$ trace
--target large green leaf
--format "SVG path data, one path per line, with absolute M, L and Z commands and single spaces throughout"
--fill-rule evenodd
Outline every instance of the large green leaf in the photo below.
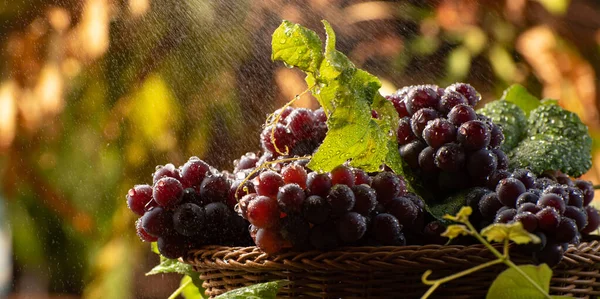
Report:
M 509 268 L 501 273 L 494 281 L 491 286 L 486 297 L 488 299 L 495 299 L 499 298 L 506 299 L 542 299 L 547 297 L 543 294 L 515 269 Z M 549 290 L 550 280 L 552 276 L 552 270 L 545 264 L 537 266 L 531 265 L 522 265 L 517 267 L 521 270 L 535 282 L 547 294 Z M 553 296 L 551 298 L 563 298 L 565 297 Z
M 276 295 L 280 288 L 288 284 L 290 282 L 283 280 L 261 283 L 236 289 L 225 293 L 214 298 L 216 299 L 275 299 Z

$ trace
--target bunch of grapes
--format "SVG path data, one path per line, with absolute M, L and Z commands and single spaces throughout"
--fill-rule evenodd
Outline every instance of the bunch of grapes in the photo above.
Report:
M 457 83 L 444 88 L 433 85 L 424 85 L 404 87 L 392 95 L 387 97 L 394 105 L 400 117 L 397 133 L 400 154 L 404 160 L 423 181 L 424 185 L 441 199 L 449 192 L 476 186 L 484 186 L 491 180 L 495 179 L 495 173 L 508 168 L 508 160 L 504 152 L 499 148 L 504 139 L 501 128 L 482 115 L 476 113 L 473 107 L 479 102 L 480 96 L 474 88 L 464 83 Z
M 243 246 L 250 245 L 252 241 L 247 231 L 248 222 L 233 212 L 237 187 L 232 178 L 225 173 L 220 173 L 203 161 L 196 157 L 192 157 L 182 167 L 177 168 L 172 164 L 157 167 L 153 175 L 153 186 L 147 185 L 137 185 L 130 189 L 126 197 L 128 206 L 133 212 L 141 216 L 136 223 L 137 233 L 141 240 L 147 242 L 157 242 L 158 248 L 162 255 L 169 258 L 178 258 L 189 250 L 203 245 L 212 244 Z
M 600 215 L 594 207 L 589 205 L 594 196 L 594 189 L 590 182 L 582 180 L 572 180 L 567 176 L 559 172 L 547 173 L 540 177 L 536 177 L 532 172 L 526 169 L 517 169 L 511 173 L 505 172 L 493 190 L 482 188 L 473 190 L 467 197 L 467 204 L 473 207 L 475 213 L 471 216 L 474 221 L 480 221 L 479 226 L 484 227 L 492 223 L 511 223 L 519 220 L 525 229 L 531 233 L 536 234 L 541 240 L 541 244 L 531 244 L 523 247 L 527 252 L 532 252 L 539 262 L 544 262 L 550 265 L 555 265 L 560 261 L 568 244 L 578 244 L 584 235 L 589 234 L 597 229 L 600 224 Z

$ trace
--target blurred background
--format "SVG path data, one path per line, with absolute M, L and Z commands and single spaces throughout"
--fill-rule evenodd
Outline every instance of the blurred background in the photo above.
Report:
M 232 161 L 246 152 L 259 150 L 258 135 L 266 115 L 306 89 L 302 74 L 270 61 L 270 35 L 284 18 L 323 33 L 320 19 L 328 19 L 338 34 L 338 47 L 360 67 L 382 78 L 385 93 L 408 84 L 435 83 L 444 86 L 460 80 L 474 85 L 486 101 L 497 99 L 508 85 L 519 82 L 539 97 L 559 98 L 561 106 L 576 112 L 591 130 L 595 140 L 594 166 L 584 178 L 600 184 L 600 95 L 600 2 L 593 0 L 438 0 L 434 1 L 270 0 L 261 1 L 239 0 L 0 0 L 0 297 L 19 298 L 165 298 L 178 287 L 180 275 L 143 276 L 159 260 L 146 243 L 140 242 L 134 232 L 135 215 L 126 209 L 125 194 L 134 184 L 150 182 L 155 164 L 181 164 L 194 154 L 221 169 L 232 169 Z M 318 104 L 307 94 L 294 105 L 314 108 Z

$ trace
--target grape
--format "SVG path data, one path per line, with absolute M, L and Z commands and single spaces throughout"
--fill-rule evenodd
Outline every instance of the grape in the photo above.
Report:
M 271 197 L 276 197 L 280 187 L 284 185 L 284 180 L 281 175 L 271 170 L 263 171 L 258 177 L 258 179 L 255 183 L 255 188 L 258 194 Z
M 526 189 L 522 182 L 517 179 L 512 178 L 501 179 L 496 188 L 496 192 L 501 203 L 507 206 L 511 207 L 515 207 L 516 205 L 517 198 L 526 191 Z
M 568 187 L 567 191 L 568 195 L 568 205 L 580 208 L 584 207 L 583 206 L 584 199 L 583 192 L 579 189 L 575 187 Z
M 349 212 L 340 217 L 337 224 L 338 234 L 342 242 L 349 243 L 355 242 L 362 238 L 365 233 L 367 229 L 367 225 L 365 217 L 355 212 Z
M 539 200 L 539 196 L 531 192 L 525 192 L 518 196 L 516 203 L 516 206 L 519 207 L 526 203 L 531 203 L 535 205 L 538 201 Z
M 438 117 L 438 113 L 433 109 L 429 108 L 425 108 L 418 111 L 411 117 L 411 127 L 414 134 L 417 138 L 422 138 L 422 133 L 428 122 L 433 120 Z
M 535 185 L 536 176 L 530 171 L 526 169 L 518 169 L 514 171 L 513 170 L 513 174 L 510 176 L 522 182 L 526 189 L 530 189 L 534 187 Z
M 504 170 L 508 169 L 509 160 L 505 153 L 501 149 L 497 148 L 491 150 L 494 155 L 496 156 L 497 162 L 497 169 L 500 170 Z
M 399 145 L 404 145 L 412 141 L 416 140 L 417 137 L 414 134 L 412 130 L 410 118 L 408 117 L 404 117 L 399 120 L 398 124 L 397 135 L 397 140 Z
M 551 185 L 551 186 L 546 187 L 543 192 L 543 193 L 548 194 L 553 194 L 557 195 L 564 201 L 568 200 L 569 198 L 568 186 L 555 185 Z
M 386 99 L 390 100 L 394 106 L 400 118 L 401 117 L 410 116 L 410 115 L 407 110 L 406 107 L 404 99 L 405 95 L 403 96 L 391 95 L 393 96 L 387 96 Z
M 509 208 L 501 211 L 498 211 L 494 220 L 494 223 L 508 223 L 512 221 L 515 217 L 517 214 L 517 210 L 513 208 Z
M 302 108 L 298 108 L 293 111 L 286 119 L 288 128 L 295 138 L 300 139 L 305 139 L 310 137 L 312 133 L 313 126 L 315 121 L 313 112 L 307 109 Z
M 280 217 L 280 212 L 277 200 L 266 196 L 258 196 L 248 204 L 247 211 L 247 218 L 250 223 L 260 228 L 266 228 L 271 227 L 277 224 Z
M 315 119 L 315 121 L 322 123 L 325 123 L 327 120 L 327 116 L 325 113 L 323 108 L 321 106 L 320 108 L 316 110 L 313 112 Z
M 153 193 L 152 194 L 154 199 L 160 206 L 164 207 L 169 208 L 174 206 L 180 201 L 183 194 L 183 188 L 181 184 L 177 179 L 170 177 L 163 177 L 157 181 L 153 189 Z
M 467 100 L 469 104 L 469 105 L 474 107 L 481 99 L 481 97 L 479 93 L 470 85 L 466 83 L 454 83 L 445 89 L 455 91 L 463 95 Z
M 353 210 L 354 211 L 364 216 L 367 216 L 374 210 L 377 203 L 377 195 L 374 189 L 371 188 L 367 185 L 357 185 L 351 188 L 355 196 L 355 204 Z
M 495 190 L 500 180 L 507 178 L 511 176 L 511 173 L 505 170 L 496 170 L 487 180 L 486 186 L 488 189 Z
M 428 86 L 422 85 L 423 86 L 418 86 L 410 90 L 406 96 L 406 108 L 407 112 L 411 114 L 415 114 L 419 110 L 423 108 L 437 108 L 439 101 L 438 95 L 436 90 Z
M 524 229 L 531 233 L 535 232 L 538 226 L 538 219 L 532 212 L 524 211 L 519 211 L 514 217 L 514 221 L 518 221 L 522 223 Z
M 556 229 L 558 225 L 560 220 L 560 216 L 558 212 L 552 207 L 545 207 L 536 214 L 538 221 L 539 227 L 543 230 L 547 232 L 552 232 Z
M 274 133 L 275 143 L 277 145 L 277 149 L 281 152 L 286 152 L 286 145 L 290 150 L 293 146 L 293 135 L 288 131 L 284 125 L 278 123 L 275 127 Z M 271 136 L 273 128 L 272 126 L 268 126 L 261 132 L 261 142 L 262 148 L 266 151 L 272 152 L 276 152 L 276 149 L 272 139 L 271 141 Z
M 552 207 L 561 214 L 564 213 L 566 206 L 562 198 L 559 196 L 555 194 L 551 193 L 546 193 L 548 194 L 543 194 L 539 199 L 537 204 L 542 208 L 548 207 Z
M 230 184 L 225 176 L 220 174 L 207 176 L 201 183 L 199 193 L 202 200 L 209 203 L 212 202 L 226 202 L 231 188 Z
M 316 225 L 312 227 L 309 235 L 309 239 L 312 246 L 319 250 L 329 250 L 337 247 L 339 243 L 336 228 L 331 222 L 327 222 L 327 223 Z
M 199 159 L 191 159 L 182 166 L 181 172 L 181 182 L 184 188 L 199 186 L 201 184 L 210 168 L 208 164 L 203 161 Z
M 564 250 L 561 244 L 548 243 L 541 251 L 535 254 L 538 261 L 544 263 L 548 264 L 548 266 L 552 267 L 558 264 L 562 259 L 564 252 Z
M 308 243 L 310 227 L 309 224 L 303 217 L 295 215 L 289 215 L 281 220 L 281 224 L 280 233 L 284 240 L 286 240 L 291 243 L 292 247 L 299 249 L 303 249 Z
M 172 230 L 173 225 L 172 221 L 172 217 L 170 213 L 161 207 L 157 207 L 145 213 L 141 218 L 141 225 L 144 230 L 150 235 L 154 237 L 159 237 L 168 235 Z
M 525 202 L 516 206 L 518 206 L 518 212 L 529 212 L 534 214 L 540 211 L 542 209 L 535 204 L 530 202 Z
M 597 209 L 592 206 L 585 206 L 585 211 L 587 215 L 587 224 L 581 231 L 582 233 L 589 234 L 593 232 L 597 229 L 600 224 L 600 214 L 599 214 Z
M 141 216 L 144 215 L 146 205 L 152 200 L 152 196 L 153 190 L 151 186 L 147 185 L 135 185 L 134 188 L 130 189 L 126 195 L 127 205 L 131 211 Z
M 318 195 L 322 197 L 328 196 L 327 195 L 332 186 L 331 179 L 327 174 L 319 174 L 315 172 L 310 172 L 307 177 L 307 187 L 308 195 Z
M 422 141 L 416 140 L 400 147 L 399 151 L 400 155 L 403 159 L 410 167 L 414 169 L 418 168 L 418 157 L 420 153 L 426 146 Z
M 500 147 L 503 142 L 505 138 L 501 127 L 495 124 L 492 124 L 490 132 L 490 142 L 489 146 L 492 148 L 497 149 Z
M 451 90 L 445 90 L 442 96 L 441 97 L 440 102 L 438 108 L 438 110 L 445 114 L 446 114 L 455 106 L 461 104 L 468 104 L 468 102 L 466 98 L 461 94 L 455 91 Z
M 390 214 L 397 218 L 404 228 L 408 228 L 410 229 L 414 227 L 414 221 L 418 218 L 419 214 L 419 209 L 409 198 L 402 196 L 404 197 L 397 197 L 392 200 L 385 205 L 389 214 Z
M 258 158 L 256 154 L 251 152 L 248 152 L 239 159 L 234 161 L 234 173 L 236 173 L 243 170 L 254 168 L 259 159 Z
M 402 226 L 396 217 L 390 214 L 382 213 L 374 217 L 372 225 L 372 230 L 375 240 L 383 245 L 398 246 L 402 246 L 406 244 L 406 240 L 402 232 Z
M 280 210 L 286 213 L 297 213 L 301 212 L 302 208 L 302 204 L 305 198 L 305 194 L 303 189 L 297 184 L 287 184 L 279 189 L 277 196 L 277 200 Z
M 256 232 L 255 242 L 258 247 L 264 252 L 268 254 L 274 254 L 278 252 L 282 249 L 283 245 L 283 239 L 278 230 L 274 228 L 261 228 Z
M 321 224 L 327 221 L 330 214 L 331 209 L 327 201 L 323 198 L 317 195 L 312 195 L 305 199 L 303 203 L 303 215 L 307 221 L 313 224 Z
M 141 218 L 137 220 L 135 224 L 136 226 L 136 232 L 139 238 L 144 242 L 156 242 L 158 238 L 147 233 L 144 229 L 141 224 Z
M 566 185 L 569 187 L 571 187 L 575 186 L 575 185 L 571 179 L 566 175 L 563 173 L 559 173 L 556 177 L 556 179 L 559 184 Z
M 588 220 L 586 211 L 585 211 L 580 208 L 572 206 L 567 206 L 564 213 L 563 214 L 564 217 L 566 217 L 570 218 L 574 220 L 577 226 L 579 231 L 581 231 L 587 224 Z
M 183 190 L 182 200 L 181 198 L 180 204 L 187 203 L 193 203 L 202 207 L 204 204 L 195 188 L 187 188 Z
M 556 183 L 552 180 L 548 178 L 544 177 L 538 177 L 535 181 L 534 188 L 537 189 L 543 190 L 547 187 L 555 184 Z
M 170 163 L 163 166 L 157 166 L 155 171 L 153 174 L 153 184 L 157 184 L 155 183 L 160 179 L 164 177 L 170 177 L 178 180 L 180 179 L 180 175 L 178 169 L 176 169 L 174 165 Z
M 259 229 L 259 228 L 251 224 L 250 224 L 248 228 L 249 233 L 254 243 L 255 241 L 256 243 L 256 235 Z
M 332 187 L 327 197 L 327 200 L 331 208 L 332 213 L 336 215 L 341 215 L 347 212 L 351 211 L 354 206 L 355 202 L 355 197 L 350 187 L 346 185 L 341 184 L 337 184 Z
M 446 171 L 453 172 L 457 171 L 463 168 L 465 160 L 465 154 L 462 148 L 456 144 L 452 143 L 440 147 L 436 153 L 435 159 L 435 163 L 437 167 L 441 169 Z
M 353 187 L 355 178 L 353 173 L 351 169 L 349 167 L 342 165 L 340 165 L 336 167 L 330 172 L 331 181 L 332 185 L 341 184 L 347 185 L 349 187 Z
M 377 174 L 374 178 L 371 186 L 375 191 L 377 195 L 377 200 L 384 204 L 388 202 L 405 191 L 406 186 L 403 180 L 402 180 L 395 174 L 392 172 L 386 171 Z
M 285 184 L 298 184 L 301 188 L 306 189 L 307 171 L 303 166 L 293 163 L 295 164 L 290 164 L 282 168 L 281 173 L 283 180 Z
M 418 160 L 419 165 L 420 169 L 424 171 L 426 173 L 435 173 L 439 170 L 435 164 L 435 156 L 438 150 L 430 146 L 429 146 L 424 149 L 423 149 L 419 155 Z
M 472 208 L 474 212 L 478 212 L 479 208 L 479 201 L 480 203 L 482 197 L 489 192 L 489 191 L 484 188 L 478 188 L 478 187 L 470 190 L 465 196 L 465 201 L 466 205 L 471 207 Z
M 477 119 L 477 115 L 474 109 L 470 106 L 462 104 L 459 104 L 452 108 L 448 114 L 447 119 L 452 123 L 457 126 L 459 126 L 466 122 L 475 120 Z
M 424 139 L 428 145 L 434 148 L 438 148 L 447 143 L 454 141 L 456 134 L 456 127 L 446 119 L 438 118 L 427 124 L 422 133 Z
M 473 151 L 478 150 L 484 148 L 488 146 L 490 142 L 490 133 L 485 123 L 481 121 L 477 120 L 473 120 L 463 123 L 458 129 L 457 135 L 456 139 L 465 149 Z
M 496 170 L 497 164 L 497 159 L 495 155 L 490 151 L 485 149 L 481 149 L 469 155 L 468 159 L 466 164 L 468 173 L 471 177 L 478 178 L 485 178 L 489 176 Z
M 594 190 L 593 186 L 591 182 L 578 179 L 574 181 L 575 186 L 581 190 L 583 194 L 583 204 L 584 206 L 588 206 L 590 204 L 594 197 Z
M 222 233 L 223 228 L 228 226 L 229 220 L 232 216 L 232 211 L 224 203 L 220 202 L 214 202 L 208 204 L 204 206 L 205 214 L 205 226 L 206 234 L 210 236 L 217 236 Z
M 559 225 L 556 229 L 555 234 L 556 241 L 563 243 L 564 242 L 570 242 L 578 233 L 578 228 L 574 220 L 566 217 L 563 217 L 560 221 Z
M 288 117 L 291 113 L 295 111 L 296 110 L 292 107 L 288 106 L 276 110 L 273 114 L 273 116 L 281 115 L 279 117 L 279 123 L 286 124 L 288 123 Z
M 168 236 L 170 237 L 162 237 L 158 238 L 157 243 L 157 247 L 161 255 L 167 258 L 172 259 L 177 259 L 187 253 L 188 248 L 182 244 L 183 242 L 176 237 Z
M 351 171 L 353 171 L 355 179 L 354 182 L 355 185 L 358 185 L 365 184 L 370 186 L 372 182 L 372 178 L 365 172 L 362 170 L 358 168 L 355 168 Z
M 240 199 L 238 204 L 239 212 L 240 216 L 241 216 L 245 219 L 247 219 L 247 210 L 249 203 L 255 199 L 258 195 L 255 193 L 251 193 L 244 196 Z
M 489 219 L 495 217 L 496 213 L 503 205 L 500 201 L 499 202 L 498 196 L 495 192 L 491 192 L 486 194 L 481 198 L 481 199 L 479 203 L 479 210 L 481 214 L 485 217 Z
M 199 234 L 203 229 L 205 217 L 205 212 L 203 208 L 195 204 L 191 203 L 186 203 L 179 206 L 175 210 L 173 214 L 173 222 L 175 230 L 179 233 L 185 236 L 191 236 Z

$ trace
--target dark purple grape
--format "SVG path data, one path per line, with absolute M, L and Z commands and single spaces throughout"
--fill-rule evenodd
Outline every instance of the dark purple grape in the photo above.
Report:
M 563 173 L 559 173 L 556 177 L 556 179 L 559 184 L 566 185 L 570 187 L 575 186 L 573 181 L 566 175 Z
M 423 237 L 426 244 L 436 244 L 443 245 L 448 242 L 448 238 L 440 236 L 446 229 L 446 227 L 438 221 L 431 221 L 424 226 L 423 233 Z
M 274 140 L 271 139 L 271 135 L 273 130 L 272 126 L 269 126 L 264 129 L 261 134 L 261 144 L 263 149 L 273 153 L 277 152 L 275 146 L 276 145 L 279 152 L 286 153 L 286 148 L 290 151 L 293 146 L 293 142 L 294 138 L 292 134 L 288 131 L 284 125 L 277 123 L 274 132 Z
M 581 231 L 582 233 L 589 234 L 593 232 L 598 229 L 598 227 L 600 224 L 600 215 L 595 207 L 591 206 L 585 206 L 585 211 L 587 215 L 587 224 Z
M 313 112 L 307 109 L 302 108 L 298 108 L 293 111 L 286 119 L 288 128 L 295 138 L 300 139 L 305 139 L 311 136 L 314 125 L 315 120 Z
M 470 106 L 462 104 L 459 104 L 452 108 L 448 114 L 448 120 L 455 125 L 459 126 L 466 122 L 475 120 L 477 119 L 477 115 L 474 109 Z
M 421 85 L 414 88 L 410 90 L 406 96 L 406 109 L 409 114 L 415 114 L 419 110 L 423 108 L 437 108 L 439 101 L 439 97 L 436 89 L 425 85 Z
M 531 233 L 532 233 L 537 229 L 538 225 L 538 218 L 532 212 L 524 211 L 520 211 L 515 215 L 513 220 L 518 221 L 522 223 L 524 229 Z
M 419 208 L 414 204 L 412 200 L 407 197 L 401 196 L 403 197 L 397 197 L 393 199 L 385 205 L 387 212 L 397 218 L 400 223 L 405 228 L 410 229 L 414 228 L 415 221 L 419 215 Z
M 425 143 L 419 140 L 416 140 L 400 147 L 399 151 L 400 155 L 405 162 L 413 169 L 417 169 L 419 165 L 418 162 L 418 157 L 421 151 L 426 147 Z
M 509 208 L 501 211 L 498 211 L 494 220 L 494 223 L 508 223 L 512 221 L 515 217 L 517 214 L 517 210 L 513 208 Z
M 236 180 L 231 184 L 226 204 L 232 209 L 233 209 L 240 199 L 244 196 L 248 194 L 252 194 L 256 192 L 255 187 L 253 183 L 249 181 L 245 181 L 243 186 L 239 186 L 242 184 L 243 180 Z
M 475 187 L 477 188 L 472 188 L 465 196 L 465 201 L 466 205 L 471 207 L 472 208 L 474 213 L 478 213 L 479 209 L 479 203 L 484 195 L 492 191 L 490 191 L 484 188 L 483 188 Z
M 557 195 L 567 203 L 566 201 L 569 199 L 569 195 L 568 188 L 567 186 L 561 185 L 555 184 L 557 185 L 552 185 L 545 188 L 543 192 L 543 193 L 548 194 L 555 194 Z
M 438 150 L 430 146 L 429 146 L 424 149 L 420 153 L 418 158 L 419 168 L 426 173 L 435 173 L 439 170 L 435 164 L 435 158 L 437 151 Z
M 440 111 L 444 114 L 448 114 L 451 109 L 455 106 L 461 104 L 468 104 L 468 102 L 466 98 L 461 94 L 455 91 L 451 90 L 445 90 L 442 96 L 441 97 L 438 109 Z
M 353 211 L 358 213 L 364 216 L 367 216 L 374 210 L 377 203 L 377 195 L 374 189 L 368 186 L 369 185 L 357 185 L 351 188 L 355 196 L 355 203 Z
M 185 203 L 179 206 L 175 210 L 173 214 L 173 221 L 174 229 L 179 233 L 185 236 L 192 236 L 200 234 L 204 230 L 205 213 L 204 209 L 196 204 L 190 203 Z
M 291 243 L 292 247 L 296 249 L 304 249 L 308 243 L 309 239 L 310 226 L 308 222 L 302 217 L 297 215 L 289 215 L 281 220 L 280 229 L 280 233 L 284 240 L 286 240 Z
M 367 225 L 365 217 L 355 212 L 348 212 L 340 217 L 337 223 L 338 236 L 342 242 L 348 243 L 352 243 L 357 241 L 363 237 L 367 229 Z
M 150 235 L 156 237 L 166 236 L 172 231 L 173 225 L 171 213 L 167 211 L 161 207 L 157 207 L 145 213 L 141 218 L 141 225 L 146 232 Z
M 154 184 L 160 179 L 164 177 L 170 177 L 178 180 L 180 179 L 180 175 L 179 170 L 172 164 L 170 163 L 163 166 L 157 166 L 155 171 L 153 174 L 153 182 Z
M 234 173 L 236 173 L 240 171 L 250 169 L 255 167 L 259 159 L 255 153 L 249 152 L 245 154 L 239 159 L 234 161 Z
M 536 259 L 541 263 L 545 263 L 549 266 L 552 267 L 556 265 L 561 261 L 564 254 L 564 250 L 561 244 L 548 243 L 541 251 L 535 254 Z
M 530 189 L 534 187 L 536 178 L 535 174 L 530 171 L 531 170 L 525 169 L 518 169 L 514 171 L 511 177 L 517 179 L 522 182 L 526 189 Z
M 436 153 L 435 159 L 435 163 L 437 167 L 445 171 L 452 172 L 460 170 L 464 167 L 465 161 L 465 155 L 464 151 L 461 147 L 454 143 L 450 143 L 440 147 Z
M 310 172 L 307 177 L 307 187 L 308 195 L 318 195 L 324 198 L 328 194 L 332 186 L 331 179 L 328 174 L 319 174 L 315 172 Z
M 453 142 L 456 137 L 456 127 L 446 119 L 438 118 L 428 123 L 422 132 L 422 136 L 428 145 L 434 148 L 438 148 L 447 143 Z
M 323 224 L 316 225 L 311 228 L 309 236 L 310 244 L 319 250 L 330 250 L 334 248 L 338 247 L 339 242 L 338 237 L 336 226 L 331 222 L 327 222 Z
M 537 203 L 537 205 L 543 208 L 548 207 L 552 207 L 561 214 L 564 213 L 566 206 L 564 200 L 558 195 L 551 193 L 542 194 Z
M 477 120 L 472 120 L 464 123 L 459 127 L 456 139 L 465 149 L 473 151 L 485 148 L 489 145 L 490 141 L 490 133 L 485 123 L 481 121 Z
M 302 166 L 294 163 L 295 164 L 290 164 L 282 168 L 281 173 L 285 184 L 289 184 L 293 183 L 298 184 L 301 188 L 305 189 L 306 187 L 307 173 L 306 169 Z
M 411 119 L 408 117 L 404 117 L 399 120 L 398 124 L 397 135 L 397 140 L 399 145 L 404 145 L 408 143 L 417 139 L 412 130 L 411 123 Z
M 392 102 L 400 118 L 401 117 L 410 116 L 406 108 L 405 99 L 406 94 L 402 95 L 394 95 L 386 96 L 386 100 L 387 99 Z
M 575 186 L 581 190 L 583 194 L 583 204 L 584 206 L 588 206 L 592 201 L 594 197 L 594 189 L 592 183 L 589 181 L 579 179 L 574 181 Z
M 486 178 L 492 174 L 496 170 L 497 164 L 497 158 L 490 150 L 482 149 L 477 151 L 470 154 L 467 160 L 467 170 L 469 175 L 474 178 Z
M 190 158 L 183 166 L 181 170 L 181 182 L 184 188 L 195 187 L 200 185 L 209 171 L 210 167 L 207 163 L 199 159 L 194 159 Z
M 303 201 L 303 215 L 306 220 L 313 224 L 321 224 L 326 222 L 329 217 L 331 208 L 328 203 L 326 199 L 317 195 L 312 195 L 314 196 L 310 196 Z
M 331 181 L 332 185 L 341 184 L 347 185 L 349 187 L 353 187 L 354 185 L 354 181 L 355 179 L 354 174 L 350 168 L 344 165 L 340 165 L 336 167 L 330 172 Z
M 135 185 L 134 188 L 130 189 L 126 195 L 127 205 L 131 211 L 141 216 L 144 215 L 146 205 L 152 200 L 152 196 L 153 190 L 151 186 L 147 185 Z
M 496 188 L 496 192 L 501 203 L 507 206 L 512 207 L 516 207 L 516 202 L 518 197 L 526 191 L 526 189 L 522 182 L 514 178 L 501 179 Z
M 284 124 L 284 125 L 288 123 L 288 119 L 287 119 L 290 114 L 296 110 L 292 107 L 288 106 L 276 110 L 273 114 L 273 116 L 275 116 L 279 115 L 279 123 Z
M 332 213 L 336 215 L 342 215 L 347 212 L 351 211 L 355 204 L 355 197 L 350 187 L 346 185 L 341 184 L 337 184 L 332 187 L 327 197 L 327 200 L 331 208 Z
M 491 190 L 495 190 L 500 180 L 510 177 L 511 173 L 505 170 L 499 170 L 497 169 L 492 175 L 488 177 L 486 184 L 486 187 Z
M 394 198 L 405 192 L 406 188 L 405 182 L 400 179 L 395 173 L 387 171 L 376 174 L 374 178 L 371 186 L 375 191 L 377 195 L 377 200 L 382 203 L 385 204 L 390 201 Z
M 560 216 L 558 212 L 552 207 L 546 207 L 539 211 L 536 215 L 538 221 L 539 227 L 543 230 L 547 232 L 552 232 L 556 229 L 558 225 L 560 220 Z
M 147 233 L 144 229 L 141 224 L 141 218 L 140 218 L 135 222 L 136 228 L 136 233 L 142 242 L 156 242 L 158 238 L 151 235 Z
M 284 185 L 284 181 L 283 177 L 279 174 L 270 170 L 262 172 L 258 177 L 258 179 L 255 183 L 255 188 L 258 194 L 271 197 L 276 197 L 280 187 Z
M 199 193 L 202 200 L 207 203 L 214 202 L 226 202 L 230 191 L 231 186 L 227 178 L 224 175 L 219 174 L 207 176 L 201 183 Z
M 503 131 L 501 127 L 495 124 L 492 124 L 490 132 L 490 147 L 496 149 L 500 147 L 503 142 L 505 138 L 503 134 Z
M 539 196 L 531 192 L 525 192 L 518 196 L 516 203 L 516 206 L 519 207 L 526 203 L 530 203 L 534 205 L 537 204 L 538 200 L 539 200 Z
M 484 195 L 481 199 L 479 203 L 479 210 L 481 214 L 487 219 L 491 219 L 495 216 L 497 212 L 503 205 L 499 200 L 497 195 L 495 192 L 491 192 Z
M 438 118 L 438 113 L 433 109 L 429 108 L 425 108 L 418 111 L 411 117 L 411 127 L 414 134 L 417 138 L 422 138 L 422 134 L 429 121 L 431 121 Z
M 281 186 L 277 195 L 277 200 L 280 210 L 286 213 L 298 213 L 302 211 L 302 207 L 305 196 L 304 190 L 300 186 L 296 184 L 287 184 L 282 187 Z
M 588 220 L 586 211 L 580 208 L 572 206 L 567 206 L 564 213 L 563 212 L 563 217 L 567 217 L 573 219 L 577 225 L 578 226 L 578 230 L 581 231 L 587 224 Z
M 568 195 L 568 205 L 573 206 L 578 208 L 582 208 L 583 206 L 584 199 L 583 192 L 579 189 L 575 187 L 568 187 L 567 191 Z
M 555 231 L 555 235 L 556 241 L 561 242 L 559 243 L 570 242 L 578 233 L 578 228 L 575 221 L 572 219 L 567 217 L 563 217 Z
M 229 227 L 230 220 L 233 215 L 232 211 L 225 204 L 221 202 L 214 202 L 208 204 L 204 207 L 205 213 L 205 225 L 204 225 L 207 235 L 216 236 L 222 233 L 224 227 Z
M 251 193 L 244 196 L 239 200 L 238 207 L 239 211 L 237 212 L 245 219 L 247 219 L 247 209 L 250 202 L 254 200 L 259 195 L 255 193 Z
M 538 177 L 535 181 L 534 188 L 537 189 L 543 190 L 549 186 L 556 184 L 554 181 L 546 177 Z
M 390 214 L 384 213 L 379 214 L 373 218 L 372 230 L 375 240 L 383 245 L 396 246 L 402 246 L 406 244 L 406 240 L 402 232 L 402 226 L 396 217 Z
M 500 170 L 504 170 L 508 169 L 509 160 L 506 154 L 501 149 L 497 148 L 493 148 L 492 150 L 491 148 L 492 153 L 496 156 L 497 162 L 497 169 Z
M 365 172 L 362 170 L 358 168 L 355 168 L 351 170 L 353 171 L 355 180 L 354 179 L 354 184 L 357 185 L 365 184 L 370 186 L 372 182 L 372 178 Z
M 469 104 L 469 105 L 474 107 L 481 99 L 481 95 L 470 85 L 466 83 L 455 83 L 445 88 L 447 89 L 445 90 L 450 90 L 455 91 L 463 95 L 467 100 Z
M 180 201 L 183 194 L 183 188 L 181 184 L 177 179 L 170 177 L 163 177 L 157 181 L 153 189 L 152 195 L 154 199 L 160 206 L 168 208 L 174 207 Z
M 172 259 L 176 259 L 184 255 L 189 249 L 184 243 L 181 239 L 181 237 L 175 236 L 164 237 L 158 238 L 157 243 L 157 247 L 161 255 L 167 258 Z

